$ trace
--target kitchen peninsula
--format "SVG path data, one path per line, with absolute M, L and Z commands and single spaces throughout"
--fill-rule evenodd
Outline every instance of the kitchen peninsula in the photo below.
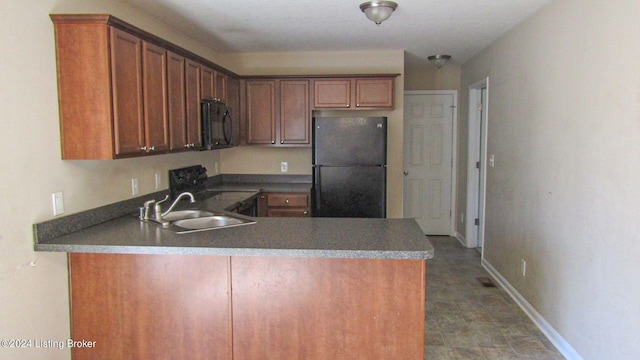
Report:
M 336 359 L 360 358 L 373 359 L 422 359 L 424 351 L 424 319 L 426 260 L 434 255 L 432 247 L 413 219 L 295 218 L 257 218 L 256 224 L 184 234 L 175 234 L 156 224 L 139 221 L 130 213 L 66 233 L 51 231 L 52 223 L 35 225 L 36 250 L 69 252 L 72 339 L 96 341 L 96 347 L 72 349 L 74 359 L 96 358 L 113 359 L 189 358 L 240 359 Z M 93 216 L 81 213 L 64 220 L 69 228 L 78 227 L 77 223 Z

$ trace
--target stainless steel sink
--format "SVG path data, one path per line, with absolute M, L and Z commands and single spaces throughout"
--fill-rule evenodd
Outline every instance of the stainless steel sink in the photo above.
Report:
M 168 223 L 162 226 L 169 230 L 179 234 L 225 228 L 244 225 L 255 224 L 256 220 L 254 218 L 235 213 L 224 211 L 187 210 L 186 210 L 182 210 L 169 213 L 162 219 Z
M 172 222 L 180 220 L 198 218 L 208 216 L 212 216 L 215 214 L 209 211 L 201 210 L 181 210 L 177 211 L 173 211 L 162 217 L 164 221 Z
M 204 217 L 192 219 L 188 219 L 180 220 L 173 222 L 173 225 L 187 229 L 194 230 L 222 227 L 226 227 L 238 225 L 242 225 L 248 221 L 229 216 L 210 216 L 208 217 Z

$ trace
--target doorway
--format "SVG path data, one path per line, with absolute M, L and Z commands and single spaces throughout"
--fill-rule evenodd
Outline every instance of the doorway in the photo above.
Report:
M 404 102 L 403 195 L 403 217 L 414 218 L 426 235 L 454 235 L 455 177 L 457 118 L 457 91 L 451 89 L 445 91 L 405 91 Z
M 472 84 L 469 88 L 468 158 L 467 173 L 467 218 L 465 230 L 466 236 L 465 242 L 467 247 L 482 250 L 484 242 L 484 227 L 485 223 L 484 212 L 485 208 L 487 156 L 487 138 L 489 95 L 489 77 Z

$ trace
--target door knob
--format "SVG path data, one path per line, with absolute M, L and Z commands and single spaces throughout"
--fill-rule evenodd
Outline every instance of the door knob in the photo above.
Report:
M 405 176 L 409 175 L 409 172 L 408 171 L 404 171 L 403 173 Z

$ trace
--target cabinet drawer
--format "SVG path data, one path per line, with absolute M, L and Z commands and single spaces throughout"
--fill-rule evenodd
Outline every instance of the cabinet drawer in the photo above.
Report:
M 305 209 L 297 209 L 283 208 L 279 208 L 277 209 L 269 209 L 267 213 L 269 218 L 270 217 L 309 217 L 309 211 Z
M 267 207 L 308 207 L 309 198 L 308 194 L 290 193 L 272 193 L 267 195 Z

